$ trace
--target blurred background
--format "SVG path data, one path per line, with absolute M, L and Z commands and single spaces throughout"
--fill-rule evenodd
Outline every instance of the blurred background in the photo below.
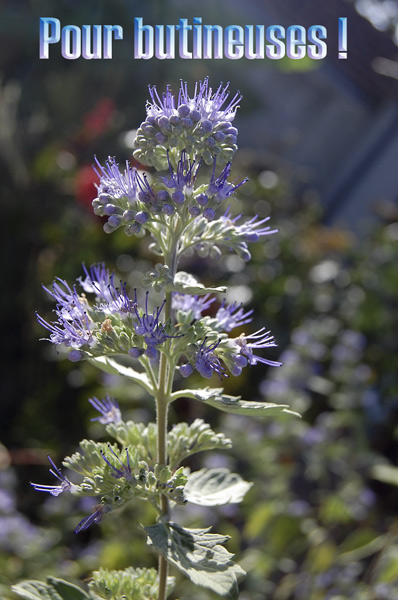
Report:
M 75 537 L 73 529 L 90 507 L 65 495 L 55 498 L 34 492 L 29 481 L 49 483 L 47 452 L 58 465 L 86 435 L 103 440 L 103 430 L 93 425 L 88 397 L 115 395 L 129 419 L 151 421 L 154 410 L 140 391 L 85 364 L 72 364 L 55 353 L 35 319 L 35 310 L 51 319 L 52 307 L 41 286 L 60 276 L 72 282 L 83 273 L 81 265 L 104 260 L 133 286 L 152 264 L 147 241 L 103 234 L 101 220 L 90 211 L 96 182 L 92 167 L 94 154 L 102 161 L 114 154 L 120 163 L 130 158 L 134 132 L 144 118 L 148 84 L 177 87 L 183 78 L 191 91 L 195 81 L 209 75 L 212 87 L 229 80 L 232 93 L 239 89 L 244 96 L 236 120 L 239 148 L 232 171 L 239 177 L 250 176 L 232 210 L 267 217 L 280 232 L 252 248 L 253 260 L 247 265 L 233 255 L 226 255 L 215 266 L 193 257 L 184 267 L 209 280 L 229 283 L 231 299 L 237 298 L 255 311 L 254 329 L 269 326 L 280 344 L 273 357 L 283 361 L 284 367 L 266 371 L 255 367 L 225 382 L 228 394 L 289 404 L 304 417 L 267 420 L 232 417 L 186 400 L 173 406 L 172 423 L 202 417 L 233 439 L 234 449 L 225 455 L 203 455 L 193 467 L 227 465 L 255 483 L 242 505 L 212 511 L 195 508 L 177 515 L 189 526 L 213 525 L 216 531 L 233 536 L 228 546 L 248 573 L 241 585 L 240 600 L 393 600 L 398 598 L 398 359 L 397 355 L 398 251 L 397 161 L 398 157 L 398 0 L 337 0 L 330 2 L 278 0 L 203 0 L 200 5 L 189 0 L 99 2 L 4 0 L 0 5 L 0 56 L 1 290 L 0 515 L 0 597 L 11 600 L 10 585 L 24 578 L 43 578 L 49 574 L 79 582 L 99 567 L 154 566 L 155 558 L 147 549 L 137 527 L 133 541 L 126 533 L 126 521 L 149 524 L 153 517 L 144 506 L 136 505 Z M 201 16 L 206 24 L 325 25 L 328 31 L 328 54 L 325 60 L 133 60 L 133 16 L 141 16 L 146 24 L 176 24 L 181 17 Z M 64 60 L 59 45 L 50 48 L 50 60 L 38 60 L 39 17 L 57 17 L 62 24 L 122 24 L 125 40 L 114 44 L 113 60 Z M 338 60 L 337 23 L 339 16 L 348 17 L 348 60 Z M 179 578 L 174 598 L 200 600 L 212 597 Z

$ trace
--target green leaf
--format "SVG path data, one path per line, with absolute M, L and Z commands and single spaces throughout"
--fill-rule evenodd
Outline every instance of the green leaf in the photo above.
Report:
M 218 469 L 203 469 L 193 473 L 188 477 L 188 481 L 184 489 L 184 498 L 193 504 L 205 506 L 214 506 L 241 502 L 252 484 L 243 480 L 238 474 L 232 473 L 227 469 L 222 468 Z
M 172 400 L 183 397 L 201 401 L 218 409 L 227 412 L 235 414 L 255 416 L 271 416 L 284 414 L 288 414 L 296 416 L 300 416 L 299 414 L 291 410 L 288 405 L 277 404 L 273 403 L 248 401 L 242 400 L 240 396 L 236 397 L 223 394 L 223 388 L 206 388 L 195 390 L 182 390 L 172 394 Z
M 57 593 L 55 596 L 51 595 L 50 586 L 42 582 L 38 581 L 25 581 L 18 584 L 12 586 L 12 591 L 25 600 L 61 600 L 61 598 Z
M 209 293 L 225 293 L 227 289 L 225 286 L 215 287 L 207 287 L 197 281 L 191 274 L 181 271 L 176 274 L 174 279 L 174 283 L 166 286 L 166 290 L 184 294 L 201 295 Z
M 174 523 L 166 523 L 162 522 L 155 525 L 144 528 L 148 537 L 147 543 L 152 546 L 165 557 L 167 561 L 184 573 L 194 584 L 205 587 L 226 598 L 234 600 L 238 597 L 238 590 L 236 576 L 245 573 L 240 567 L 232 562 L 233 555 L 228 552 L 221 544 L 225 543 L 229 538 L 218 534 L 210 534 L 208 529 L 185 529 Z
M 147 427 L 142 423 L 136 423 L 132 421 L 126 421 L 128 422 L 113 423 L 106 425 L 106 431 L 124 447 L 129 446 L 137 450 L 138 459 L 149 462 L 156 457 L 157 447 L 157 431 L 156 424 L 150 422 Z
M 64 580 L 52 577 L 47 577 L 47 584 L 52 585 L 63 600 L 86 600 L 90 597 L 86 592 L 79 587 Z
M 79 587 L 73 584 L 58 578 L 48 577 L 46 583 L 33 580 L 27 580 L 11 587 L 14 592 L 25 600 L 90 600 L 92 596 Z
M 136 371 L 132 367 L 128 367 L 119 363 L 115 358 L 111 358 L 106 356 L 91 358 L 89 360 L 92 364 L 106 373 L 120 375 L 128 378 L 139 384 L 151 393 L 152 389 L 149 379 L 145 373 Z
M 186 423 L 180 423 L 174 426 L 168 434 L 167 445 L 170 463 L 174 469 L 187 457 L 201 451 L 217 450 L 230 448 L 232 444 L 230 439 L 226 438 L 222 433 L 215 433 L 208 424 L 201 419 L 196 419 L 190 426 Z

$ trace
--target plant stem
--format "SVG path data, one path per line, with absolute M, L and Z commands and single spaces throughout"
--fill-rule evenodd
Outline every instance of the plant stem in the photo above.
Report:
M 167 373 L 167 357 L 162 353 L 159 372 L 158 391 L 156 400 L 157 414 L 157 460 L 158 464 L 167 465 L 167 426 L 168 400 L 165 396 Z M 159 579 L 158 600 L 166 600 L 166 596 L 168 568 L 168 563 L 161 554 L 159 557 L 158 574 Z M 169 505 L 167 497 L 161 493 L 161 508 L 163 515 L 167 518 L 169 510 Z
M 168 429 L 167 422 L 170 391 L 174 375 L 174 369 L 172 363 L 165 353 L 161 353 L 159 369 L 159 373 L 156 400 L 157 420 L 157 462 L 161 465 L 167 465 L 167 433 Z M 159 579 L 158 600 L 166 600 L 167 592 L 168 563 L 161 554 L 159 557 L 158 574 Z M 176 270 L 177 263 L 176 256 L 176 245 L 174 242 L 169 256 L 165 255 L 165 264 L 168 264 L 173 280 Z M 171 308 L 172 292 L 167 292 L 165 296 L 165 322 L 169 321 L 171 314 Z M 165 518 L 168 518 L 169 510 L 169 504 L 168 499 L 165 494 L 161 494 L 160 502 L 162 512 Z

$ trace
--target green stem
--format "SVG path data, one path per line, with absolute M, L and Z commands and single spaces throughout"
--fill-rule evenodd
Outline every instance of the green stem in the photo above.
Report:
M 167 396 L 166 388 L 167 382 L 167 372 L 169 367 L 166 355 L 162 353 L 160 360 L 158 387 L 156 399 L 157 419 L 157 461 L 159 465 L 167 465 L 167 426 L 168 404 L 169 400 Z M 158 600 L 166 600 L 166 596 L 168 567 L 168 563 L 164 557 L 160 554 L 159 559 L 158 575 L 159 579 Z M 161 493 L 160 502 L 160 507 L 163 514 L 167 519 L 169 511 L 169 505 L 167 497 Z
M 168 408 L 174 374 L 175 366 L 166 354 L 161 352 L 156 400 L 157 420 L 157 462 L 161 465 L 167 465 L 167 434 L 168 428 L 167 424 Z M 158 596 L 158 600 L 166 600 L 167 590 L 168 562 L 161 554 L 159 560 L 158 575 L 159 579 Z M 173 280 L 177 267 L 177 254 L 176 250 L 177 244 L 174 242 L 169 254 L 165 254 L 165 262 L 169 267 Z M 165 306 L 165 322 L 169 321 L 171 314 L 171 304 L 172 296 L 171 292 L 167 292 L 165 297 L 166 301 Z M 160 507 L 165 518 L 167 518 L 169 513 L 169 505 L 168 498 L 163 494 L 161 494 Z
M 158 464 L 166 465 L 167 461 L 167 424 L 168 402 L 165 396 L 166 376 L 166 358 L 162 353 L 162 357 L 159 375 L 159 386 L 157 402 L 157 425 L 158 437 L 157 441 L 158 445 Z M 158 600 L 166 600 L 167 592 L 167 586 L 168 564 L 164 557 L 160 554 L 159 558 L 158 575 L 159 579 Z M 161 493 L 161 510 L 166 519 L 169 512 L 169 505 L 167 497 Z M 163 388 L 159 387 L 163 380 Z

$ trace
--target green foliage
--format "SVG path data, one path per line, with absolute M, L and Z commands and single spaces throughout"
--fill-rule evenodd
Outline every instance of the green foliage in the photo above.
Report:
M 232 445 L 231 440 L 226 437 L 223 433 L 215 433 L 208 424 L 201 419 L 196 419 L 190 426 L 186 423 L 180 423 L 175 425 L 168 434 L 168 452 L 170 464 L 175 469 L 184 459 L 198 452 L 212 450 L 228 449 Z
M 125 447 L 128 446 L 134 448 L 141 460 L 146 460 L 148 463 L 155 459 L 156 455 L 157 434 L 156 429 L 156 425 L 150 422 L 147 426 L 142 423 L 136 423 L 132 421 L 122 422 L 118 423 L 112 423 L 106 426 L 106 431 L 121 445 Z
M 214 506 L 241 502 L 252 484 L 245 481 L 236 473 L 232 473 L 227 469 L 203 469 L 189 475 L 187 483 L 184 490 L 184 497 L 189 502 L 203 506 Z
M 263 402 L 258 402 L 241 400 L 241 396 L 235 397 L 223 394 L 223 388 L 205 388 L 196 390 L 183 390 L 176 392 L 172 395 L 172 399 L 176 399 L 180 397 L 184 397 L 198 400 L 219 409 L 219 410 L 235 414 L 251 416 L 271 416 L 285 414 L 300 416 L 295 412 L 290 410 L 288 405 Z
M 131 446 L 120 451 L 118 446 L 90 440 L 84 440 L 79 444 L 83 452 L 74 453 L 71 457 L 66 457 L 63 462 L 65 466 L 83 476 L 83 481 L 78 485 L 73 485 L 72 493 L 76 495 L 102 496 L 102 500 L 109 508 L 117 508 L 128 502 L 135 497 L 149 500 L 154 503 L 158 499 L 160 494 L 166 494 L 175 502 L 184 504 L 183 489 L 187 479 L 182 468 L 173 471 L 167 466 L 156 464 L 150 468 L 147 461 L 141 460 L 141 456 L 145 456 L 150 461 L 145 449 L 145 438 L 140 447 Z M 138 432 L 141 428 L 132 423 L 132 427 L 125 426 L 124 433 Z
M 134 381 L 145 388 L 147 391 L 151 392 L 152 388 L 148 377 L 145 373 L 137 371 L 130 366 L 120 363 L 116 358 L 112 358 L 105 356 L 90 358 L 89 360 L 94 366 L 107 373 L 114 375 L 120 375 Z
M 89 589 L 97 596 L 106 600 L 120 600 L 125 598 L 127 600 L 153 600 L 157 597 L 158 585 L 158 575 L 155 569 L 134 568 L 130 567 L 122 571 L 101 569 L 92 573 L 92 580 L 89 584 Z M 169 594 L 174 586 L 174 578 L 169 577 L 167 581 L 167 594 Z
M 204 295 L 208 293 L 225 293 L 227 288 L 224 286 L 212 287 L 208 287 L 198 282 L 196 278 L 190 274 L 182 271 L 176 273 L 173 284 L 166 285 L 166 291 L 168 291 L 185 294 L 196 295 Z
M 148 537 L 148 544 L 152 546 L 166 558 L 168 562 L 180 570 L 195 584 L 209 589 L 226 598 L 234 600 L 238 597 L 237 576 L 244 574 L 244 570 L 232 562 L 233 556 L 222 546 L 229 538 L 225 536 L 209 533 L 209 529 L 185 529 L 174 523 L 167 523 L 162 522 L 144 529 Z
M 80 587 L 60 579 L 48 576 L 45 583 L 38 581 L 25 581 L 11 587 L 13 591 L 24 600 L 94 600 L 95 597 L 81 589 Z

